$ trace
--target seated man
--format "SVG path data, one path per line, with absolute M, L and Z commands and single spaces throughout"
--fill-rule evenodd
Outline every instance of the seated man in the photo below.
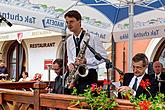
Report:
M 119 87 L 118 90 L 119 94 L 120 92 L 124 92 L 130 90 L 132 95 L 136 97 L 139 97 L 142 93 L 147 95 L 147 98 L 151 96 L 150 95 L 147 90 L 140 85 L 143 81 L 149 81 L 150 83 L 150 85 L 147 85 L 151 88 L 149 90 L 152 96 L 155 96 L 157 91 L 157 87 L 154 79 L 150 79 L 152 78 L 147 74 L 146 75 L 145 71 L 148 66 L 148 59 L 145 54 L 141 53 L 139 53 L 135 55 L 132 59 L 132 61 L 133 73 L 126 73 L 124 76 L 123 82 L 123 86 Z
M 160 61 L 155 61 L 153 64 L 153 69 L 155 74 L 152 74 L 151 77 L 152 77 L 156 80 L 159 92 L 164 93 L 165 93 L 165 73 L 163 72 L 162 71 L 163 66 L 162 63 L 158 62 Z
M 64 66 L 65 70 L 64 68 L 65 72 L 64 70 L 64 86 L 63 83 L 63 59 L 57 59 L 53 62 L 52 66 L 52 70 L 53 69 L 57 76 L 55 79 L 54 87 L 53 88 L 52 93 L 63 94 L 63 92 L 67 94 L 70 94 L 66 88 L 64 88 L 65 86 L 65 81 L 69 74 L 68 71 L 67 65 L 65 64 L 64 63 L 65 68 Z

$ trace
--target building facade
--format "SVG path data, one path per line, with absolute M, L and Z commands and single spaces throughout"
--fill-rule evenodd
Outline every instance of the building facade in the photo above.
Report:
M 162 38 L 145 39 L 141 40 L 134 40 L 133 43 L 133 56 L 138 53 L 145 53 L 148 58 L 150 63 L 149 62 L 149 67 L 148 71 L 152 72 L 152 62 L 159 60 L 160 60 L 161 56 L 162 57 L 165 59 L 164 55 L 165 47 L 165 37 L 160 37 Z M 117 67 L 123 71 L 124 72 L 128 72 L 128 41 L 123 41 L 125 42 L 120 42 L 116 43 L 116 47 L 115 60 L 116 67 Z M 115 76 L 116 76 L 115 79 L 117 80 L 119 79 L 119 75 L 116 71 Z M 165 68 L 163 68 L 163 71 L 165 71 Z M 165 60 L 164 61 L 161 63 L 165 63 Z

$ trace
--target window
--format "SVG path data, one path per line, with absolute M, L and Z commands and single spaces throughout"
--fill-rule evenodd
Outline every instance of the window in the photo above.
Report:
M 165 68 L 165 47 L 160 55 L 159 59 L 158 60 L 163 64 L 163 68 Z
M 163 72 L 165 72 L 165 38 L 162 43 L 160 45 L 156 53 L 153 61 L 160 61 L 163 65 Z
M 21 75 L 22 71 L 26 70 L 25 69 L 25 67 L 23 65 L 25 61 L 25 54 L 24 49 L 21 44 L 19 44 L 16 40 L 15 42 L 11 44 L 7 54 L 8 64 L 8 68 L 10 76 L 10 79 L 16 79 L 14 80 L 18 81 Z

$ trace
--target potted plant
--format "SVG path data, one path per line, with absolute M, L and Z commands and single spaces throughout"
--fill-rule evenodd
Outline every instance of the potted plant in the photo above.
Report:
M 79 100 L 75 101 L 70 102 L 75 105 L 80 107 L 82 109 L 84 108 L 92 110 L 108 110 L 118 105 L 114 100 L 115 97 L 110 97 L 109 99 L 106 91 L 102 89 L 102 86 L 98 87 L 96 84 L 92 84 L 91 87 L 88 87 L 83 94 L 81 94 L 77 95 L 77 91 L 74 87 L 73 93 L 71 94 L 76 95 L 79 97 L 85 97 L 83 98 L 79 98 L 77 99 Z
M 147 98 L 146 94 L 141 94 L 138 98 L 131 96 L 130 98 L 130 102 L 135 104 L 135 106 L 136 110 L 165 110 L 165 102 L 164 98 L 165 100 L 165 95 L 162 93 L 157 93 L 157 94 L 154 98 L 149 91 L 150 88 L 149 87 L 150 83 L 148 79 L 144 80 L 146 81 L 143 80 L 141 81 L 140 86 L 144 88 L 150 95 L 150 96 L 151 97 Z

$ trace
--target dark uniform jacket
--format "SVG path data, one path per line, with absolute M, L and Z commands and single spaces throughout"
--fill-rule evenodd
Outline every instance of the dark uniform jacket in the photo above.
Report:
M 156 80 L 151 77 L 149 76 L 151 75 L 145 74 L 142 79 L 142 80 L 146 81 L 146 79 L 149 79 L 149 81 L 151 85 L 150 84 L 150 89 L 149 90 L 153 97 L 154 96 L 155 96 L 158 90 L 157 86 L 155 82 L 155 81 Z M 134 76 L 134 73 L 126 73 L 124 76 L 123 82 L 123 86 L 129 86 L 129 85 L 131 81 Z M 145 90 L 147 89 L 142 88 L 140 85 L 140 83 L 136 91 L 136 96 L 134 97 L 139 97 L 142 93 L 147 95 L 147 97 L 150 97 L 149 93 Z
M 53 88 L 52 93 L 61 94 L 62 94 L 63 90 L 62 83 L 62 76 L 58 76 L 55 78 L 55 82 Z M 67 72 L 65 76 L 64 80 L 66 80 L 67 76 L 68 78 L 69 73 Z M 64 83 L 64 85 L 65 85 L 65 84 Z M 65 89 L 65 88 L 64 87 L 64 89 Z M 65 91 L 64 90 L 64 92 L 65 92 Z M 65 81 L 64 81 L 64 82 L 65 82 Z
M 153 80 L 154 78 L 156 82 L 154 83 L 157 83 L 158 91 L 160 89 L 160 92 L 165 94 L 165 72 L 161 72 L 160 75 L 160 79 L 158 80 L 159 79 L 155 79 L 155 75 L 156 74 L 151 74 L 151 78 L 152 76 Z M 159 82 L 159 80 L 160 80 L 160 81 Z M 159 86 L 160 84 L 160 87 Z

